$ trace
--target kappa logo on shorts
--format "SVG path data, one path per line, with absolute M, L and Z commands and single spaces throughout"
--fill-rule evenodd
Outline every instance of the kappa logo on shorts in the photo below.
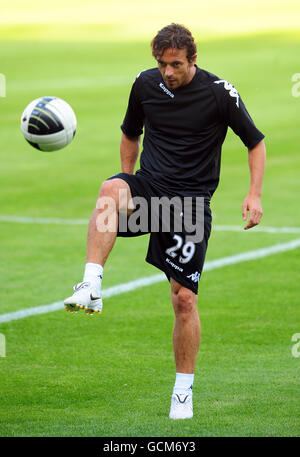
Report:
M 238 108 L 239 106 L 239 96 L 238 92 L 234 87 L 234 86 L 227 81 L 225 80 L 218 80 L 213 82 L 217 84 L 223 83 L 224 84 L 224 88 L 228 91 L 229 91 L 229 95 L 234 98 L 236 98 L 236 104 Z
M 175 264 L 168 258 L 166 258 L 165 261 L 171 265 L 174 269 L 179 271 L 182 272 L 183 272 L 183 268 L 182 268 Z
M 196 272 L 191 274 L 187 276 L 187 278 L 192 280 L 192 281 L 197 283 L 198 281 L 199 283 L 200 278 L 200 274 L 201 276 L 200 272 L 196 271 Z

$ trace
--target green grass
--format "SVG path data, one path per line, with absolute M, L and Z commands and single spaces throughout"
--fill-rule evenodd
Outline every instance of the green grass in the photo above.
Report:
M 194 388 L 194 417 L 192 421 L 173 422 L 168 419 L 170 396 L 175 376 L 171 339 L 173 320 L 168 282 L 164 282 L 105 300 L 103 314 L 99 316 L 70 315 L 63 310 L 0 325 L 0 332 L 6 336 L 7 357 L 0 359 L 1 387 L 0 436 L 300 436 L 298 391 L 300 363 L 291 354 L 291 336 L 299 331 L 299 256 L 297 250 L 208 272 L 200 279 L 199 308 L 202 325 L 202 341 L 197 364 Z M 40 217 L 88 218 L 95 204 L 100 183 L 120 170 L 119 161 L 120 129 L 132 80 L 142 69 L 154 66 L 148 42 L 71 42 L 11 41 L 7 39 L 0 48 L 1 72 L 7 77 L 7 98 L 0 99 L 1 131 L 0 214 Z M 300 35 L 295 33 L 273 33 L 222 39 L 211 39 L 199 44 L 198 65 L 232 82 L 238 89 L 259 129 L 265 133 L 268 156 L 263 198 L 264 215 L 262 225 L 300 227 L 298 170 L 300 165 L 298 124 L 299 100 L 291 96 L 291 75 L 299 71 L 298 51 Z M 81 280 L 85 258 L 86 227 L 1 223 L 0 273 L 1 277 L 1 313 L 59 301 L 69 294 L 74 283 Z M 42 153 L 30 147 L 20 134 L 19 119 L 27 103 L 42 95 L 56 95 L 65 99 L 74 107 L 78 120 L 78 131 L 72 145 L 55 153 Z M 214 224 L 242 225 L 241 204 L 248 190 L 249 176 L 247 161 L 247 149 L 230 131 L 223 149 L 221 182 L 212 201 Z M 129 240 L 119 238 L 105 269 L 104 288 L 159 272 L 144 261 L 148 236 Z M 211 260 L 295 239 L 297 235 L 254 233 L 212 232 L 206 260 Z
M 98 318 L 88 318 L 80 314 L 70 315 L 62 311 L 39 317 L 29 318 L 6 325 L 7 357 L 1 361 L 6 375 L 2 380 L 1 429 L 3 435 L 20 436 L 198 436 L 292 436 L 300 434 L 299 404 L 295 400 L 300 372 L 299 361 L 291 357 L 290 336 L 296 331 L 300 316 L 296 298 L 298 288 L 294 281 L 279 281 L 281 266 L 290 258 L 286 272 L 291 278 L 298 263 L 297 252 L 267 258 L 260 265 L 253 262 L 238 267 L 207 273 L 202 284 L 199 304 L 203 333 L 201 349 L 197 367 L 194 397 L 195 419 L 185 422 L 171 422 L 167 417 L 171 384 L 174 377 L 171 335 L 173 321 L 167 284 L 140 289 L 138 293 L 125 294 L 106 300 L 104 314 Z M 282 287 L 289 289 L 289 294 L 282 294 Z M 255 284 L 255 288 L 249 288 L 249 284 Z

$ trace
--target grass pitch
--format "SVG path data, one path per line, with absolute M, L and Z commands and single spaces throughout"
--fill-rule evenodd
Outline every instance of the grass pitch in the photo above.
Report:
M 71 315 L 63 310 L 0 325 L 0 332 L 6 336 L 7 358 L 0 358 L 1 387 L 0 436 L 300 436 L 298 390 L 300 367 L 299 360 L 291 356 L 292 334 L 300 332 L 299 291 L 299 256 L 296 250 L 204 273 L 199 290 L 199 309 L 202 326 L 202 339 L 195 376 L 194 393 L 194 419 L 187 421 L 170 421 L 168 417 L 171 393 L 175 376 L 171 339 L 173 320 L 168 283 L 164 282 L 105 300 L 103 314 L 99 316 Z M 16 41 L 7 39 L 0 48 L 1 70 L 7 77 L 7 98 L 0 99 L 1 132 L 0 205 L 2 214 L 35 217 L 88 218 L 96 201 L 98 189 L 103 180 L 119 171 L 119 151 L 120 129 L 132 81 L 142 69 L 154 66 L 148 42 L 101 43 Z M 198 65 L 234 83 L 258 127 L 265 133 L 268 159 L 263 198 L 264 217 L 261 225 L 279 227 L 300 227 L 298 169 L 300 164 L 298 122 L 299 100 L 291 95 L 291 75 L 299 71 L 296 60 L 300 36 L 292 33 L 275 33 L 223 39 L 211 39 L 199 44 Z M 86 227 L 10 223 L 1 221 L 1 314 L 61 300 L 70 293 L 72 285 L 82 278 L 85 255 Z M 65 149 L 54 153 L 42 153 L 28 146 L 20 134 L 19 119 L 26 104 L 40 95 L 56 95 L 68 101 L 75 110 L 78 120 L 78 131 L 73 143 Z M 212 201 L 214 224 L 242 225 L 241 204 L 248 190 L 249 178 L 246 148 L 230 131 L 223 149 L 221 183 Z M 148 236 L 118 241 L 105 269 L 103 288 L 159 272 L 144 262 Z M 297 234 L 212 232 L 206 260 L 215 259 L 299 238 Z

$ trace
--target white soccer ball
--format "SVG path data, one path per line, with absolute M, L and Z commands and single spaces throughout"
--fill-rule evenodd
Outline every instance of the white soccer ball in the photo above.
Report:
M 69 104 L 60 98 L 47 96 L 36 99 L 29 104 L 25 109 L 21 118 L 21 126 L 22 132 L 26 140 L 34 147 L 43 151 L 54 151 L 62 148 L 68 145 L 72 140 L 76 131 L 77 122 L 75 114 L 73 110 Z

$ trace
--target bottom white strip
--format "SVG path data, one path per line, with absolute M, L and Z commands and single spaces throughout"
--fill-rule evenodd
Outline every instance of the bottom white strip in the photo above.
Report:
M 296 249 L 296 248 L 300 247 L 300 239 L 296 239 L 289 242 L 278 244 L 268 247 L 242 253 L 235 255 L 222 258 L 215 260 L 205 262 L 203 271 L 209 271 L 226 266 L 235 264 L 246 261 L 253 260 L 271 255 Z M 138 279 L 130 282 L 117 285 L 103 290 L 102 293 L 103 298 L 108 298 L 123 293 L 132 291 L 142 287 L 167 280 L 165 274 L 160 274 Z M 47 313 L 58 310 L 63 308 L 63 301 L 59 301 L 48 305 L 39 306 L 5 314 L 0 314 L 0 323 L 3 323 L 35 315 Z

